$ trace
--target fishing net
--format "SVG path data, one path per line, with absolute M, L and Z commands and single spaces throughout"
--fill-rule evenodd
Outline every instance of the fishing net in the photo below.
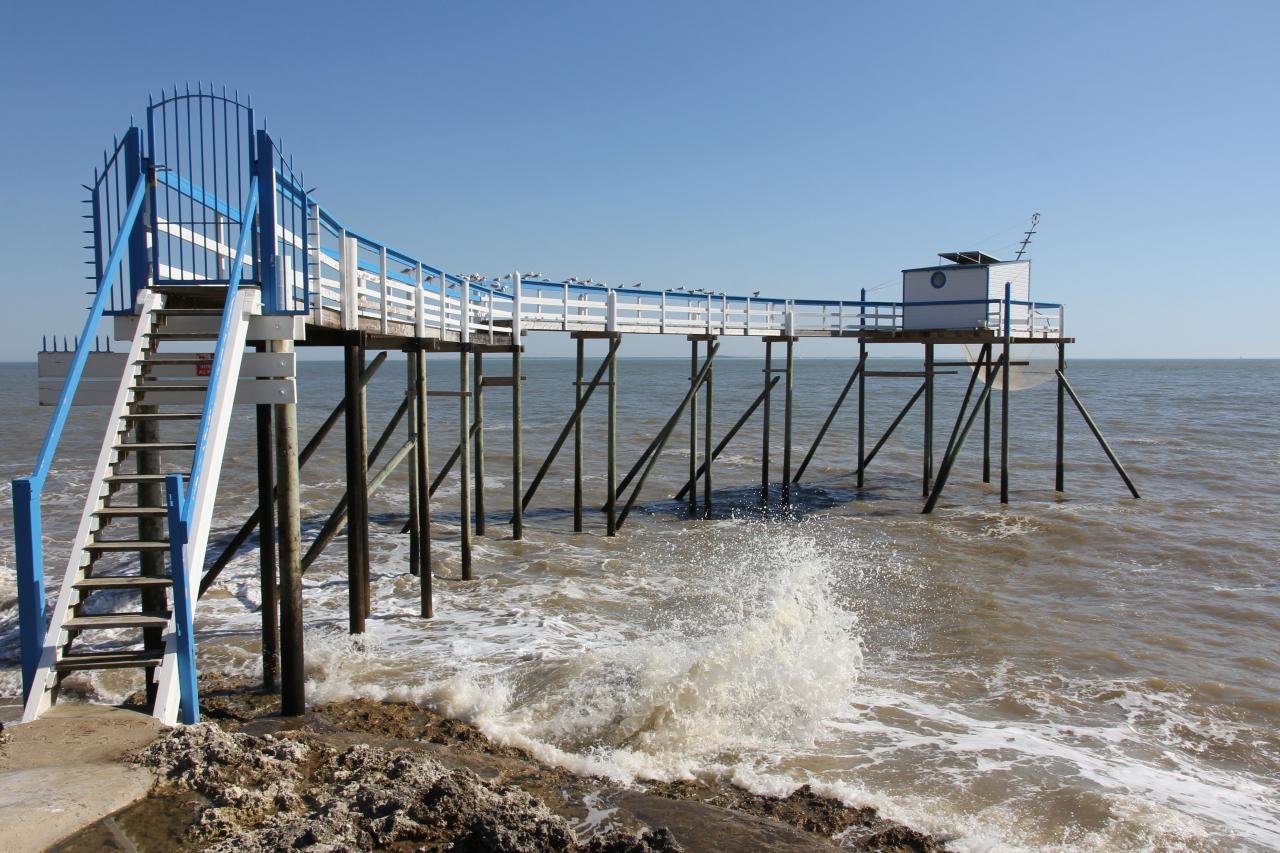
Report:
M 1024 390 L 1038 386 L 1054 379 L 1057 365 L 1055 348 L 1041 345 L 1011 345 L 1010 350 L 1010 361 L 1015 365 L 1010 368 L 1009 381 L 1010 392 Z M 971 364 L 977 361 L 982 349 L 980 345 L 966 345 L 964 347 L 967 361 Z M 998 362 L 1002 349 L 1002 345 L 993 344 L 992 360 Z M 1002 379 L 997 376 L 994 391 L 1002 388 Z M 979 381 L 985 381 L 985 371 L 980 371 Z M 1044 353 L 1053 353 L 1052 357 L 1046 357 Z M 1021 366 L 1018 362 L 1028 362 Z

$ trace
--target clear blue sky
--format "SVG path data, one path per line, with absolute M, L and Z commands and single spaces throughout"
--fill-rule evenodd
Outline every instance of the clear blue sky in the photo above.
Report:
M 1033 252 L 1032 296 L 1066 303 L 1077 356 L 1280 356 L 1280 280 L 1273 262 L 1280 223 L 1279 4 L 1273 2 L 977 3 L 415 3 L 411 4 L 37 3 L 10 0 L 0 41 L 4 130 L 0 137 L 1 360 L 30 360 L 43 332 L 74 334 L 82 321 L 81 184 L 106 145 L 162 86 L 202 79 L 246 91 L 327 205 L 353 226 L 454 270 L 493 273 L 515 268 L 609 280 L 836 298 L 900 278 L 899 269 L 930 263 L 936 251 L 976 248 L 1005 254 L 1033 210 L 1044 216 Z M 543 335 L 530 341 L 533 354 L 562 354 L 565 345 Z M 801 346 L 813 355 L 843 352 L 831 343 Z M 663 351 L 654 340 L 628 349 L 650 355 Z

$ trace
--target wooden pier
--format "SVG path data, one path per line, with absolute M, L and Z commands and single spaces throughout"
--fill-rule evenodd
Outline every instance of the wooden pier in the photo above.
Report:
M 743 486 L 718 479 L 714 463 L 747 423 L 758 417 L 762 426 L 760 502 L 787 505 L 838 417 L 856 418 L 856 447 L 847 447 L 848 475 L 863 490 L 872 461 L 918 404 L 925 431 L 920 463 L 922 512 L 935 511 L 974 426 L 982 422 L 983 480 L 990 481 L 992 435 L 999 435 L 1000 501 L 1008 503 L 1011 346 L 1055 347 L 1057 392 L 1055 490 L 1065 489 L 1065 403 L 1070 399 L 1135 498 L 1137 490 L 1068 381 L 1062 307 L 1014 293 L 1017 281 L 975 297 L 897 301 L 820 300 L 613 287 L 515 272 L 492 278 L 454 275 L 349 229 L 313 198 L 248 108 L 222 94 L 177 92 L 148 107 L 148 133 L 132 127 L 93 182 L 95 300 L 74 351 L 41 353 L 42 398 L 56 409 L 33 476 L 14 482 L 22 624 L 25 719 L 35 719 L 54 701 L 61 678 L 81 669 L 141 668 L 156 715 L 167 722 L 198 720 L 193 617 L 199 597 L 259 530 L 263 687 L 280 690 L 283 714 L 305 711 L 302 575 L 333 542 L 346 542 L 349 631 L 363 633 L 370 615 L 369 500 L 401 465 L 409 469 L 403 531 L 411 542 L 408 572 L 419 579 L 421 617 L 433 616 L 433 495 L 452 470 L 458 473 L 459 561 L 464 581 L 476 576 L 473 540 L 507 524 L 516 541 L 526 535 L 526 511 L 572 437 L 572 529 L 618 534 L 642 500 L 651 475 L 683 423 L 688 429 L 688 479 L 675 495 L 693 517 L 712 515 L 718 489 Z M 57 605 L 48 618 L 44 611 L 39 497 L 60 433 L 75 404 L 111 405 L 108 428 Z M 618 399 L 630 392 L 618 356 L 633 335 L 681 337 L 690 349 L 688 374 L 671 378 L 686 391 L 636 460 L 618 459 Z M 576 346 L 574 402 L 545 458 L 534 462 L 526 487 L 521 357 L 535 335 L 567 335 Z M 212 560 L 205 554 L 232 405 L 256 406 L 257 508 Z M 308 462 L 341 420 L 347 489 L 313 539 L 304 543 L 298 498 Z M 344 395 L 304 444 L 297 428 L 296 349 L 342 351 Z M 848 378 L 828 402 L 795 398 L 796 353 L 807 338 L 839 339 L 856 359 Z M 728 410 L 715 393 L 715 357 L 726 338 L 760 339 L 762 388 L 744 410 Z M 169 118 L 196 110 L 212 124 L 205 132 L 215 160 L 252 164 L 217 187 L 189 163 L 165 162 Z M 511 394 L 512 463 L 509 492 L 496 507 L 487 504 L 486 395 Z M 365 388 L 393 351 L 405 354 L 404 397 L 386 424 L 370 424 Z M 881 436 L 868 437 L 869 380 L 919 380 L 918 387 Z M 138 590 L 139 611 L 104 617 L 80 615 L 94 589 Z M 443 459 L 429 451 L 428 406 L 456 407 L 456 426 Z M 95 628 L 137 628 L 137 652 L 80 651 Z M 605 387 L 607 439 L 602 453 L 586 446 L 584 424 L 589 402 Z M 869 370 L 869 347 L 921 354 L 921 370 Z M 916 311 L 976 310 L 970 328 L 915 328 Z M 967 390 L 955 417 L 935 411 L 936 378 L 963 377 Z M 426 356 L 457 355 L 457 387 L 435 389 Z M 229 149 L 218 113 L 236 112 L 252 133 Z M 602 465 L 607 485 L 603 505 L 588 507 L 583 478 Z M 828 411 L 813 437 L 796 434 L 797 406 Z M 135 573 L 97 572 L 105 554 L 137 554 Z M 94 352 L 106 316 L 127 353 Z M 936 347 L 976 346 L 974 361 L 939 361 Z M 959 280 L 1000 261 L 939 267 Z M 951 428 L 940 456 L 933 445 L 938 414 Z M 133 539 L 108 538 L 118 521 L 137 523 Z M 992 430 L 992 390 L 999 382 L 1000 430 Z M 586 348 L 597 340 L 605 352 L 592 370 Z M 130 198 L 126 209 L 107 209 L 115 194 Z M 196 425 L 195 439 L 174 437 L 184 424 Z M 780 395 L 782 446 L 773 446 Z M 782 477 L 774 482 L 770 462 L 780 454 Z

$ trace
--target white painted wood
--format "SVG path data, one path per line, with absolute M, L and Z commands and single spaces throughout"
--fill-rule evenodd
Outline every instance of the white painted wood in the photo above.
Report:
M 189 524 L 189 538 L 184 550 L 188 581 L 187 593 L 190 610 L 194 618 L 199 584 L 202 574 L 233 405 L 251 317 L 261 312 L 260 292 L 251 288 L 238 291 L 234 308 L 235 320 L 228 338 L 222 342 L 226 360 L 223 381 L 208 391 L 214 396 L 207 444 L 202 459 L 202 470 L 197 473 L 198 492 L 188 498 L 193 508 Z M 177 660 L 174 624 L 172 618 L 166 630 L 166 643 L 164 659 L 157 675 L 157 697 L 153 715 L 166 724 L 177 724 L 179 709 Z
M 358 246 L 356 239 L 349 236 L 343 230 L 341 238 L 341 254 L 340 285 L 342 329 L 353 330 L 358 328 L 358 295 L 359 279 L 357 270 Z
M 420 339 L 426 336 L 425 292 L 423 285 L 423 268 L 421 262 L 417 262 L 415 269 L 415 283 L 413 305 L 415 336 Z
M 54 667 L 67 640 L 66 632 L 63 627 L 72 608 L 80 602 L 80 592 L 73 587 L 83 576 L 83 570 L 88 557 L 84 550 L 90 536 L 98 527 L 99 521 L 94 514 L 102 505 L 105 488 L 104 480 L 115 457 L 114 447 L 123 416 L 129 411 L 133 399 L 130 389 L 149 341 L 146 334 L 135 336 L 128 355 L 128 370 L 117 386 L 115 397 L 76 534 L 72 545 L 56 603 L 52 612 L 41 655 L 23 714 L 23 721 L 28 722 L 37 718 L 50 706 L 56 677 Z M 164 305 L 164 296 L 151 289 L 145 289 L 139 295 L 139 326 L 145 333 L 153 320 L 155 310 Z

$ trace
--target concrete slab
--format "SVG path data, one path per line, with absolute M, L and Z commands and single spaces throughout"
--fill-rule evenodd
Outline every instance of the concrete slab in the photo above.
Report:
M 125 762 L 126 755 L 150 743 L 165 728 L 154 717 L 111 707 L 69 704 L 54 705 L 39 721 L 5 728 L 11 739 L 0 749 L 0 838 L 6 851 L 41 851 L 73 833 L 145 796 L 154 782 L 150 772 Z

